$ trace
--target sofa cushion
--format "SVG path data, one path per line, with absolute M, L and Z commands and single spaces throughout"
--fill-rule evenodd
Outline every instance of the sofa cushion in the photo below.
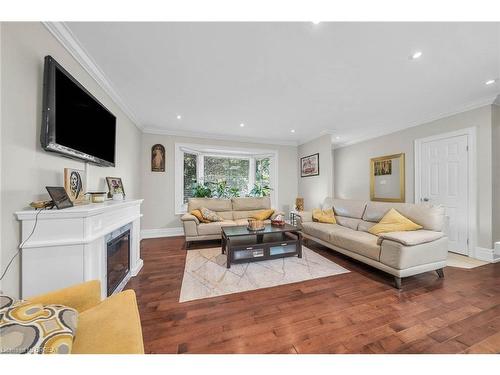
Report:
M 377 236 L 361 231 L 355 231 L 341 226 L 342 231 L 332 232 L 328 241 L 334 245 L 353 252 L 378 261 L 380 257 L 380 247 L 377 243 Z
M 219 216 L 224 220 L 233 220 L 234 218 L 233 211 L 216 211 L 217 215 Z
M 424 230 L 418 230 L 416 231 L 410 231 L 396 232 L 384 233 L 379 236 L 378 244 L 380 244 L 384 240 L 390 240 L 401 243 L 406 246 L 412 246 L 421 244 L 431 242 L 444 237 L 444 232 L 439 232 Z
M 127 290 L 108 298 L 93 308 L 85 311 L 79 315 L 78 328 L 73 345 L 73 349 L 72 353 L 87 354 L 144 354 L 141 325 L 135 294 L 133 290 Z
M 443 206 L 434 206 L 427 204 L 397 203 L 373 202 L 368 202 L 365 212 L 363 216 L 363 220 L 373 222 L 379 222 L 386 213 L 392 208 L 393 208 L 412 221 L 420 225 L 425 229 L 439 232 L 443 230 L 445 216 L 445 212 Z
M 377 224 L 370 228 L 368 232 L 372 234 L 377 235 L 384 233 L 399 231 L 412 231 L 422 229 L 422 226 L 413 222 L 409 219 L 402 215 L 396 210 L 392 207 Z
M 238 224 L 234 221 L 230 220 L 223 220 L 225 221 L 206 223 L 200 223 L 198 226 L 198 234 L 201 235 L 214 235 L 221 234 L 221 228 L 224 226 L 235 226 Z
M 350 200 L 340 199 L 333 199 L 333 207 L 336 215 L 341 216 L 354 218 L 361 219 L 365 210 L 366 205 L 365 201 Z
M 349 228 L 353 230 L 357 230 L 358 228 L 358 226 L 361 221 L 361 219 L 358 219 L 341 216 L 336 216 L 336 218 L 337 224 L 341 225 L 341 226 Z
M 213 211 L 232 211 L 232 204 L 230 199 L 208 198 L 190 198 L 188 202 L 188 213 L 196 209 L 200 209 L 203 207 L 207 208 Z
M 359 231 L 368 232 L 369 229 L 376 224 L 376 223 L 363 220 L 360 220 L 358 226 L 357 230 Z
M 271 206 L 270 197 L 243 197 L 241 198 L 232 198 L 231 203 L 232 201 L 232 211 L 247 211 L 256 210 L 269 209 Z
M 336 224 L 331 224 L 315 222 L 302 222 L 302 228 L 303 232 L 311 236 L 321 239 L 321 240 L 329 242 L 330 239 L 330 235 L 334 232 L 338 231 L 347 230 L 347 229 L 340 226 Z

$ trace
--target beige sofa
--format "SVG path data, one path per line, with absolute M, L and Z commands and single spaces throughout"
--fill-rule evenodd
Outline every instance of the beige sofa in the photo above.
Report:
M 188 248 L 190 242 L 195 241 L 221 239 L 221 228 L 224 226 L 242 226 L 248 224 L 248 218 L 254 214 L 263 210 L 271 208 L 271 202 L 269 197 L 256 198 L 252 197 L 245 197 L 241 198 L 226 199 L 210 198 L 193 198 L 189 199 L 187 213 L 181 217 L 184 230 L 186 245 Z M 190 214 L 193 210 L 202 208 L 204 207 L 214 211 L 225 220 L 221 222 L 201 223 L 196 217 Z M 271 219 L 282 213 L 275 210 L 274 214 L 272 215 Z M 265 222 L 269 223 L 270 219 Z
M 443 207 L 419 204 L 370 202 L 338 199 L 327 199 L 323 208 L 333 207 L 336 218 L 338 224 L 328 224 L 313 222 L 311 212 L 301 212 L 298 219 L 304 238 L 309 239 L 388 273 L 394 276 L 396 287 L 401 289 L 401 278 L 435 270 L 440 277 L 444 277 L 443 269 L 446 265 L 448 240 L 444 233 L 445 216 Z M 390 208 L 394 208 L 414 222 L 423 226 L 422 230 L 407 232 L 397 232 L 387 233 L 377 236 L 370 234 L 367 230 L 379 221 Z

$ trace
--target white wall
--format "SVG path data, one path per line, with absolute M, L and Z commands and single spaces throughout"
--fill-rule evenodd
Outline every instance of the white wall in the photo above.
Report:
M 1 186 L 2 215 L 1 220 L 1 259 L 2 269 L 16 251 L 20 241 L 20 225 L 15 219 L 13 213 L 24 208 L 33 200 L 48 198 L 45 185 L 63 185 L 63 171 L 65 167 L 84 169 L 84 163 L 42 151 L 39 140 L 42 108 L 43 63 L 45 55 L 51 55 L 60 63 L 117 117 L 116 168 L 90 167 L 88 190 L 107 190 L 104 176 L 122 176 L 127 197 L 140 197 L 140 161 L 141 133 L 98 85 L 46 29 L 41 23 L 1 23 L 1 45 L 2 49 L 1 62 L 1 169 L 2 173 Z M 16 259 L 2 284 L 3 291 L 18 296 L 20 286 L 19 259 Z
M 475 126 L 477 130 L 478 153 L 477 157 L 478 191 L 478 246 L 492 249 L 492 140 L 492 105 L 483 107 L 440 119 L 432 122 L 407 129 L 342 148 L 336 149 L 334 153 L 335 177 L 335 196 L 341 198 L 369 200 L 370 195 L 369 176 L 369 166 L 370 158 L 404 152 L 406 161 L 406 202 L 414 202 L 414 140 L 438 134 Z
M 297 147 L 228 141 L 209 139 L 150 134 L 143 134 L 142 141 L 142 194 L 144 195 L 142 229 L 153 229 L 176 228 L 181 226 L 179 215 L 175 215 L 175 183 L 174 179 L 175 171 L 174 159 L 175 155 L 174 143 L 189 143 L 207 145 L 224 146 L 240 148 L 278 150 L 278 209 L 288 212 L 293 204 L 297 195 L 297 170 L 296 166 L 297 154 Z M 157 143 L 163 144 L 166 151 L 166 172 L 151 172 L 151 147 Z
M 333 172 L 334 168 L 333 161 L 334 155 L 332 151 L 331 135 L 325 135 L 303 144 L 298 147 L 297 171 L 298 175 L 298 192 L 300 197 L 304 198 L 304 205 L 306 210 L 320 207 L 325 198 L 329 196 L 333 196 Z M 319 152 L 319 176 L 300 177 L 300 158 L 311 155 Z
M 493 170 L 493 242 L 500 241 L 500 105 L 492 105 L 492 140 Z

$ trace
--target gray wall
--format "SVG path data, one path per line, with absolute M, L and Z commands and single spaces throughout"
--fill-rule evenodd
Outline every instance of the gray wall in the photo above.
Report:
M 306 210 L 320 207 L 325 198 L 333 195 L 333 161 L 334 155 L 332 151 L 331 135 L 325 135 L 298 146 L 298 192 L 300 197 L 304 198 L 304 205 Z M 320 174 L 318 176 L 300 177 L 300 158 L 309 155 L 319 153 L 319 169 Z
M 84 163 L 45 152 L 41 149 L 39 139 L 42 108 L 42 92 L 43 60 L 46 55 L 51 55 L 60 63 L 117 117 L 116 168 L 89 167 L 88 190 L 107 190 L 104 176 L 122 176 L 127 197 L 140 197 L 140 150 L 141 132 L 134 125 L 77 62 L 45 28 L 41 23 L 1 23 L 1 45 L 2 49 L 1 62 L 1 174 L 1 269 L 3 270 L 9 260 L 16 251 L 20 241 L 20 225 L 14 217 L 13 213 L 26 207 L 31 201 L 48 198 L 45 185 L 63 185 L 63 171 L 65 167 L 84 169 Z M 0 287 L 6 292 L 13 295 L 19 295 L 20 280 L 19 259 L 16 259 Z
M 209 139 L 150 134 L 143 134 L 142 141 L 142 192 L 144 199 L 142 210 L 143 215 L 142 224 L 142 229 L 157 229 L 181 227 L 179 216 L 175 214 L 175 183 L 174 179 L 175 171 L 175 143 L 189 143 L 222 146 L 232 146 L 242 148 L 278 150 L 278 208 L 288 213 L 297 195 L 297 170 L 296 166 L 297 154 L 297 147 L 238 142 Z M 163 144 L 166 151 L 166 173 L 151 172 L 151 147 L 157 143 Z
M 492 105 L 492 144 L 493 166 L 493 241 L 495 242 L 500 241 L 500 106 L 496 105 Z
M 478 209 L 478 245 L 490 249 L 492 248 L 492 140 L 492 106 L 488 105 L 479 108 L 444 118 L 425 124 L 410 128 L 352 145 L 336 149 L 334 153 L 335 183 L 335 196 L 341 198 L 369 200 L 369 158 L 391 154 L 405 152 L 406 164 L 406 202 L 414 202 L 414 140 L 438 134 L 469 127 L 477 127 L 477 139 Z

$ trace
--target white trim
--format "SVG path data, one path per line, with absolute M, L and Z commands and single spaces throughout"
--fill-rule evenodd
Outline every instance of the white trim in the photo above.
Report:
M 182 227 L 177 227 L 175 228 L 171 228 L 149 229 L 142 229 L 141 232 L 141 240 L 144 239 L 159 238 L 163 237 L 182 236 L 184 235 L 184 231 Z
M 142 131 L 143 127 L 139 122 L 135 114 L 125 103 L 114 87 L 111 82 L 72 32 L 66 25 L 64 22 L 41 22 L 47 29 L 63 46 L 99 85 L 111 98 L 116 104 L 134 124 Z
M 143 132 L 149 134 L 162 135 L 166 135 L 184 137 L 206 139 L 222 140 L 227 141 L 242 142 L 260 144 L 278 145 L 289 146 L 298 146 L 299 142 L 297 141 L 275 140 L 267 138 L 262 138 L 244 137 L 233 135 L 222 134 L 202 133 L 195 131 L 188 131 L 159 128 L 147 126 L 142 129 Z
M 468 225 L 468 257 L 476 257 L 477 241 L 476 233 L 477 233 L 477 170 L 476 166 L 477 154 L 477 128 L 475 126 L 454 131 L 435 135 L 428 137 L 416 139 L 414 142 L 414 202 L 419 204 L 421 197 L 420 185 L 421 177 L 421 167 L 420 160 L 422 143 L 453 137 L 465 135 L 468 137 L 468 205 L 467 209 Z
M 493 249 L 489 249 L 480 247 L 476 247 L 475 251 L 475 255 L 474 258 L 484 261 L 492 263 L 495 263 L 500 262 L 500 255 L 497 255 L 495 250 Z
M 271 149 L 260 149 L 236 147 L 201 144 L 175 143 L 174 148 L 174 166 L 175 204 L 175 214 L 180 215 L 184 214 L 187 208 L 183 201 L 183 155 L 186 150 L 204 155 L 209 154 L 223 156 L 231 156 L 235 154 L 240 154 L 240 156 L 247 156 L 250 158 L 262 157 L 268 154 L 271 158 L 270 172 L 271 180 L 271 203 L 272 207 L 278 207 L 278 179 L 279 151 Z M 199 167 L 197 173 L 198 180 L 200 180 Z
M 404 125 L 389 128 L 387 127 L 383 128 L 378 125 L 373 133 L 362 135 L 352 140 L 344 142 L 335 142 L 334 149 L 338 149 L 387 135 L 395 133 L 418 126 L 428 124 L 441 119 L 449 117 L 486 106 L 494 104 L 497 97 L 488 96 L 479 100 L 474 103 L 462 106 L 460 109 L 430 116 L 423 120 L 414 121 Z

